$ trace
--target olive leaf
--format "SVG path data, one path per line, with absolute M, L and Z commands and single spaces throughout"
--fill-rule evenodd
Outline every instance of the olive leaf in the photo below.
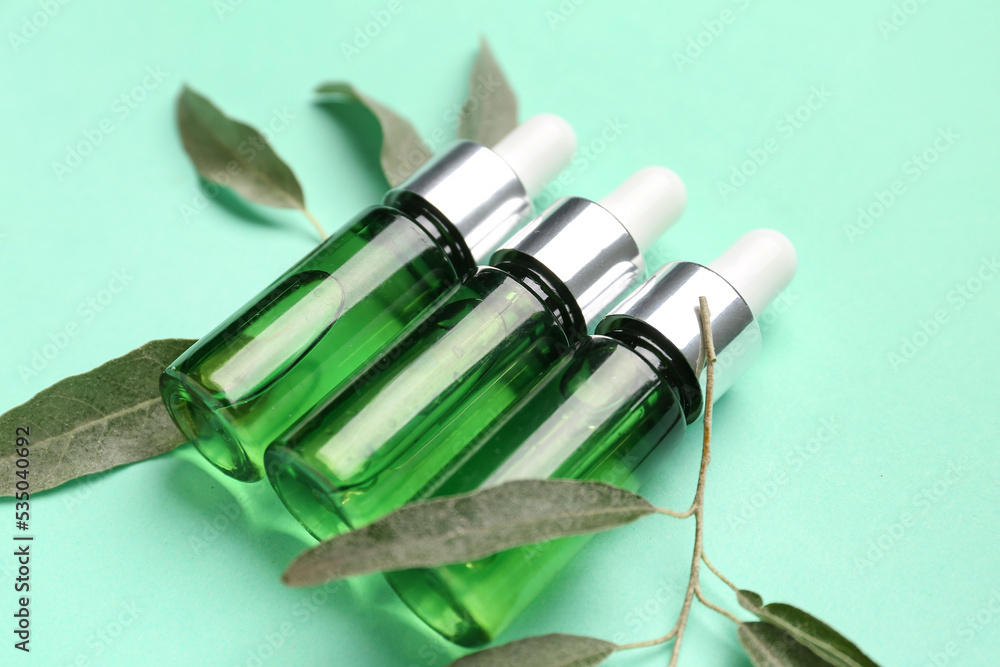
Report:
M 176 118 L 184 148 L 201 177 L 221 186 L 228 187 L 249 201 L 272 207 L 301 210 L 325 239 L 326 235 L 318 222 L 306 208 L 303 191 L 293 172 L 271 147 L 261 132 L 250 126 L 227 116 L 208 99 L 184 85 L 177 101 Z
M 91 371 L 61 380 L 0 417 L 0 495 L 9 496 L 15 494 L 15 461 L 19 458 L 15 430 L 18 426 L 27 428 L 29 470 L 27 476 L 31 493 L 52 488 L 72 479 L 156 456 L 172 449 L 186 441 L 169 417 L 160 397 L 159 377 L 165 367 L 193 344 L 193 340 L 166 339 L 152 341 Z
M 755 667 L 826 667 L 830 664 L 811 651 L 786 632 L 780 628 L 763 622 L 740 623 L 738 630 L 739 640 Z
M 380 165 L 389 184 L 394 187 L 404 181 L 430 158 L 432 153 L 409 121 L 384 105 L 361 93 L 350 84 L 343 82 L 329 82 L 316 87 L 316 92 L 322 95 L 335 96 L 363 106 L 376 118 L 382 133 L 382 143 L 380 153 Z
M 766 623 L 781 629 L 825 661 L 817 664 L 828 664 L 840 667 L 877 667 L 877 665 L 854 644 L 825 623 L 796 607 L 783 603 L 771 603 L 764 605 L 761 596 L 754 592 L 741 589 L 737 594 L 737 600 L 742 607 L 753 613 Z
M 616 644 L 600 639 L 583 636 L 563 634 L 548 634 L 540 636 L 530 637 L 467 655 L 451 663 L 448 667 L 508 667 L 513 664 L 522 667 L 590 667 L 602 664 L 618 648 Z
M 363 528 L 332 538 L 301 554 L 285 571 L 282 581 L 289 586 L 306 586 L 366 573 L 435 566 L 470 561 L 510 548 L 560 537 L 596 532 L 629 523 L 658 510 L 639 495 L 605 483 L 567 480 L 518 480 L 466 494 L 439 498 L 407 505 Z
M 470 139 L 491 148 L 517 125 L 517 100 L 510 85 L 496 61 L 486 39 L 482 37 L 479 52 L 470 77 L 469 86 L 469 93 L 462 107 L 457 137 L 464 139 Z

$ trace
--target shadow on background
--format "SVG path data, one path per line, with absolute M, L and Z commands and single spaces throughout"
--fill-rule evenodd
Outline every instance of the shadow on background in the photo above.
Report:
M 372 185 L 371 201 L 379 201 L 389 186 L 381 167 L 380 154 L 382 143 L 382 132 L 377 120 L 367 109 L 347 99 L 341 100 L 334 96 L 325 96 L 316 103 L 317 108 L 328 117 L 333 124 L 340 128 L 340 132 L 351 147 L 352 154 L 350 158 L 354 160 L 360 170 Z
M 290 224 L 276 219 L 265 214 L 266 208 L 249 202 L 234 192 L 230 188 L 219 186 L 200 176 L 198 176 L 198 187 L 207 200 L 212 201 L 239 220 L 264 227 L 291 232 L 307 237 L 310 241 L 314 242 L 319 239 L 308 222 L 303 216 L 301 224 Z
M 199 548 L 209 549 L 214 540 L 242 541 L 246 557 L 257 561 L 263 571 L 273 571 L 274 581 L 296 556 L 316 543 L 285 509 L 266 481 L 248 484 L 233 480 L 216 471 L 190 444 L 185 444 L 169 455 L 175 464 L 167 472 L 166 483 L 175 494 L 191 507 L 192 524 L 204 530 L 192 537 L 191 547 L 197 552 Z M 318 627 L 336 627 L 358 638 L 357 644 L 368 654 L 377 654 L 382 664 L 419 667 L 446 665 L 462 654 L 463 650 L 442 639 L 407 609 L 379 574 L 294 591 L 286 621 L 297 627 L 291 636 L 295 642 L 325 641 L 325 637 L 302 625 L 318 622 Z

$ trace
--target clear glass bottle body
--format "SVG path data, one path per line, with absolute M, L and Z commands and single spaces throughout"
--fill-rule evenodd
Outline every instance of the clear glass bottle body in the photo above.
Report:
M 286 507 L 319 540 L 371 522 L 403 505 L 436 479 L 455 460 L 470 455 L 470 443 L 517 404 L 565 356 L 572 342 L 584 336 L 585 326 L 578 311 L 568 316 L 562 294 L 531 271 L 514 266 L 503 268 L 483 267 L 418 328 L 267 450 L 266 467 L 269 478 Z
M 669 361 L 642 336 L 618 339 L 595 335 L 577 346 L 568 360 L 540 386 L 533 396 L 493 429 L 481 433 L 473 456 L 456 462 L 412 499 L 459 493 L 516 479 L 547 477 L 603 481 L 635 490 L 638 485 L 634 470 L 655 447 L 669 445 L 683 439 L 687 422 L 669 370 Z M 429 625 L 451 641 L 466 646 L 477 646 L 493 640 L 538 594 L 588 540 L 586 535 L 508 550 L 472 563 L 388 573 L 386 578 L 406 604 Z
M 394 340 L 419 324 L 476 266 L 454 229 L 417 201 L 396 199 L 395 206 L 376 206 L 363 211 L 339 233 L 331 237 L 174 362 L 161 376 L 161 391 L 171 417 L 205 457 L 226 474 L 248 482 L 263 478 L 262 460 L 266 446 Z

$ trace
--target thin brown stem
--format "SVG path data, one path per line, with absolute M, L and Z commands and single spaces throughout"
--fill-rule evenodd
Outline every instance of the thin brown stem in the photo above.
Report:
M 694 511 L 694 505 L 687 510 L 680 512 L 664 508 L 655 508 L 657 512 L 674 518 L 683 519 L 687 518 L 693 515 Z
M 716 357 L 712 332 L 710 311 L 705 297 L 699 297 L 699 311 L 706 376 L 704 423 L 702 456 L 698 481 L 692 507 L 695 520 L 695 541 L 688 585 L 681 611 L 676 627 L 677 633 L 669 665 L 676 667 L 679 657 L 681 645 L 695 594 L 704 603 L 699 586 L 699 573 L 703 550 L 703 530 L 704 494 L 708 467 L 711 457 L 712 406 L 714 389 L 714 365 Z
M 675 667 L 679 658 L 680 647 L 689 617 L 692 604 L 698 586 L 699 568 L 700 561 L 699 550 L 701 543 L 701 508 L 697 507 L 695 513 L 696 529 L 695 546 L 687 589 L 677 625 L 677 637 L 678 641 L 674 644 L 669 667 Z
M 728 618 L 733 622 L 738 624 L 742 622 L 740 619 L 728 611 L 716 605 L 705 598 L 703 593 L 700 589 L 700 584 L 696 591 L 697 599 L 705 606 Z
M 709 569 L 711 571 L 721 580 L 734 591 L 738 593 L 740 589 L 727 578 L 718 570 L 714 566 L 709 560 L 703 550 L 702 555 L 702 560 Z
M 642 648 L 659 645 L 667 642 L 673 639 L 677 635 L 678 627 L 676 624 L 673 629 L 665 635 L 651 640 L 620 645 L 615 649 L 618 651 Z
M 308 209 L 302 208 L 302 212 L 313 225 L 320 235 L 321 239 L 325 241 L 329 237 L 325 231 L 322 226 L 319 222 L 311 213 Z
M 695 516 L 695 540 L 688 583 L 679 617 L 671 631 L 662 637 L 618 646 L 616 650 L 625 650 L 659 645 L 675 639 L 669 666 L 676 667 L 684 634 L 693 602 L 695 598 L 705 606 L 739 624 L 741 620 L 733 614 L 706 599 L 700 587 L 700 565 L 702 561 L 717 576 L 734 590 L 739 590 L 711 564 L 704 552 L 704 496 L 707 477 L 707 469 L 711 459 L 711 442 L 714 389 L 714 365 L 717 360 L 711 324 L 711 314 L 705 297 L 699 297 L 699 316 L 703 345 L 703 356 L 706 372 L 704 423 L 702 454 L 698 480 L 694 497 L 690 509 L 680 512 L 663 508 L 655 508 L 658 513 L 681 519 Z

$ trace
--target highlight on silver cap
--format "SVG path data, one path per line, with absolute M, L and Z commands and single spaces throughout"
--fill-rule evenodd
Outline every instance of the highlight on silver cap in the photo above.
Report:
M 645 277 L 646 266 L 638 245 L 619 220 L 599 204 L 580 197 L 567 197 L 557 201 L 502 246 L 493 256 L 492 262 L 504 261 L 519 253 L 529 255 L 549 269 L 572 293 L 590 327 L 603 316 L 621 296 Z
M 453 224 L 462 235 L 478 264 L 484 262 L 502 241 L 512 233 L 531 213 L 532 205 L 524 186 L 512 168 L 492 150 L 472 141 L 459 141 L 427 163 L 394 190 L 408 192 L 419 197 Z
M 643 321 L 663 335 L 679 352 L 698 380 L 701 390 L 700 408 L 697 415 L 688 415 L 689 420 L 695 419 L 704 409 L 704 396 L 707 376 L 699 309 L 699 297 L 706 297 L 711 316 L 710 320 L 717 357 L 714 373 L 714 399 L 721 397 L 758 357 L 761 345 L 760 328 L 749 306 L 735 288 L 719 275 L 707 267 L 692 262 L 673 262 L 662 267 L 612 311 L 600 327 L 613 326 L 615 319 L 628 318 Z

